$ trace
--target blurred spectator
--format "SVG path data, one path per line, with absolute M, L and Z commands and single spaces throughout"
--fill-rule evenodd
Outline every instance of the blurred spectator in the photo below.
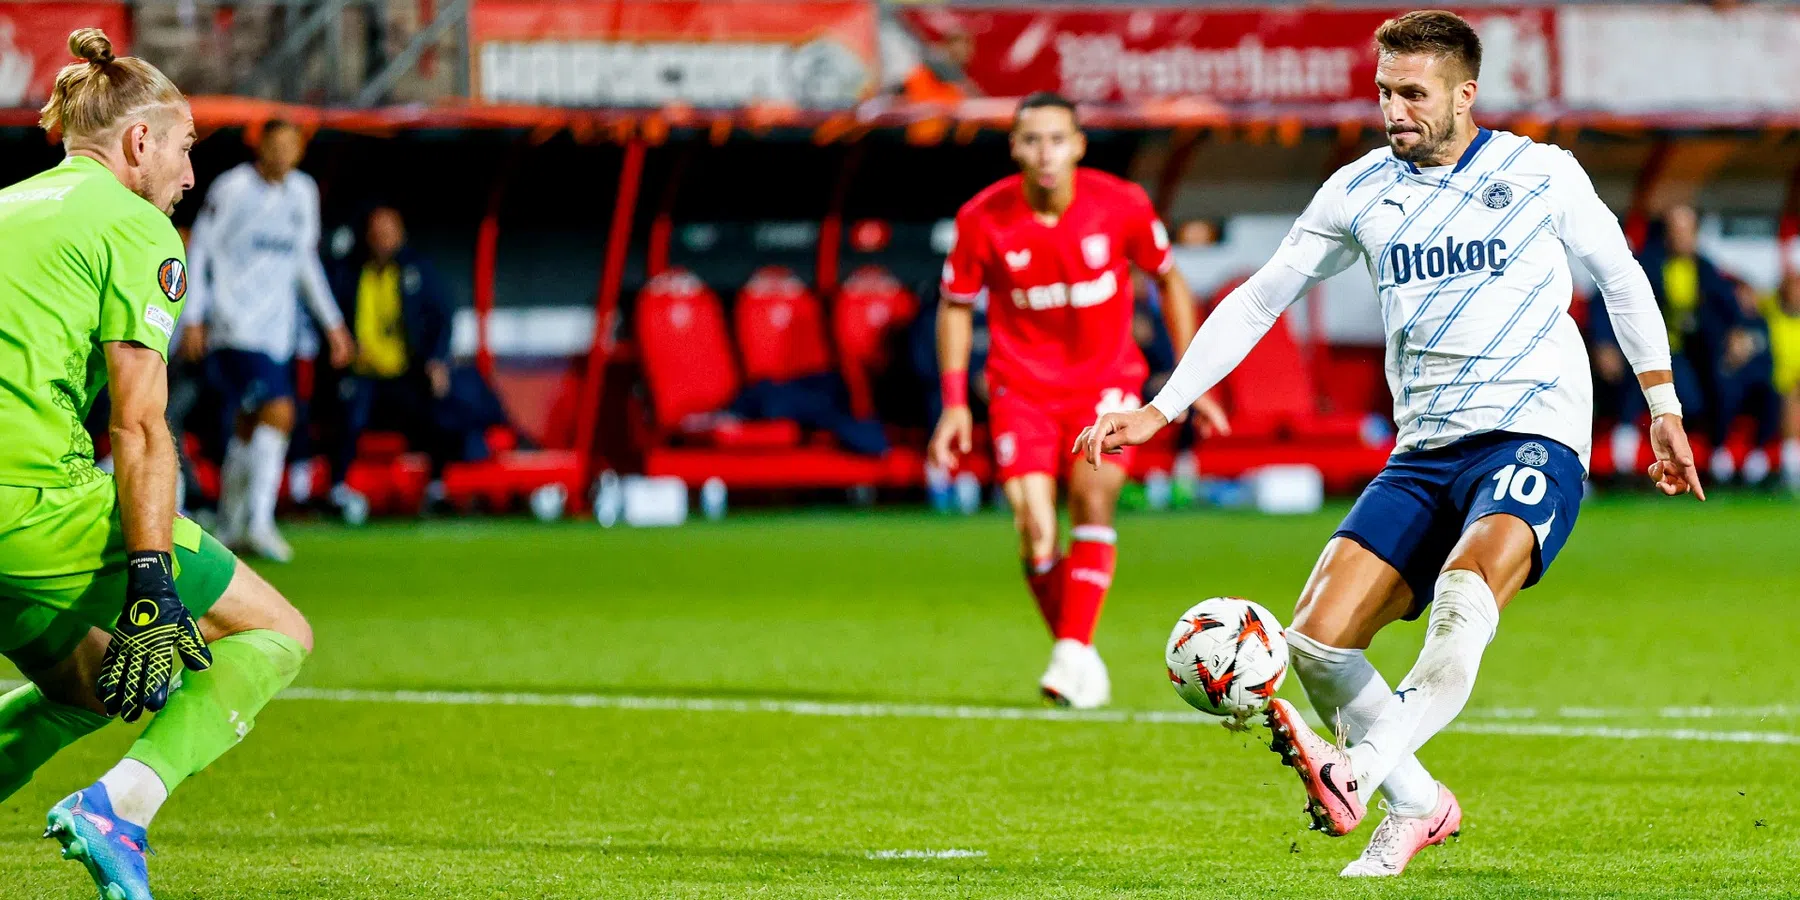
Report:
M 1132 326 L 1134 339 L 1144 356 L 1150 373 L 1142 390 L 1142 397 L 1154 397 L 1161 389 L 1176 365 L 1173 347 L 1163 316 L 1158 285 L 1140 270 L 1133 270 L 1135 304 Z
M 372 426 L 405 434 L 410 446 L 429 455 L 431 479 L 426 496 L 428 506 L 440 505 L 446 500 L 442 476 L 446 463 L 466 455 L 455 429 L 446 427 L 452 384 L 450 340 L 452 307 L 429 263 L 407 244 L 403 218 L 393 207 L 376 207 L 368 216 L 364 243 L 341 264 L 334 280 L 345 323 L 352 328 L 357 344 L 357 357 L 337 385 L 338 414 L 330 444 L 331 503 L 350 522 L 366 516 L 367 500 L 345 482 L 361 435 Z
M 1800 491 L 1800 270 L 1786 276 L 1777 292 L 1763 303 L 1763 311 L 1768 331 L 1772 362 L 1774 388 L 1784 400 L 1783 440 L 1781 450 L 1781 466 L 1784 480 L 1789 490 Z
M 1712 371 L 1730 324 L 1740 316 L 1735 288 L 1711 261 L 1698 253 L 1698 216 L 1690 206 L 1675 206 L 1666 213 L 1660 234 L 1655 235 L 1638 254 L 1668 325 L 1674 381 L 1687 420 L 1692 421 L 1710 411 Z M 1642 434 L 1638 423 L 1646 409 L 1639 385 L 1615 339 L 1609 316 L 1597 307 L 1590 317 L 1597 404 L 1617 417 L 1611 440 L 1617 474 L 1634 475 Z
M 1739 316 L 1726 330 L 1715 373 L 1715 413 L 1712 417 L 1710 438 L 1715 448 L 1711 465 L 1713 479 L 1717 483 L 1728 482 L 1736 473 L 1733 458 L 1725 445 L 1734 422 L 1740 414 L 1749 414 L 1756 423 L 1752 446 L 1743 463 L 1742 473 L 1745 483 L 1758 484 L 1769 475 L 1771 466 L 1765 449 L 1778 434 L 1781 421 L 1782 401 L 1774 386 L 1769 326 L 1759 308 L 1755 291 L 1742 282 L 1733 282 Z
M 1218 224 L 1212 220 L 1202 219 L 1192 219 L 1184 222 L 1178 227 L 1175 242 L 1178 247 L 1203 247 L 1216 245 L 1220 241 L 1221 233 Z

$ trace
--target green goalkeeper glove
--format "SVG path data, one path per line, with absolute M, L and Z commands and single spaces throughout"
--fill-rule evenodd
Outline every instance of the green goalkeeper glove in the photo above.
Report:
M 96 690 L 108 714 L 121 716 L 127 722 L 136 722 L 144 712 L 161 711 L 167 700 L 177 658 L 191 670 L 202 671 L 210 667 L 212 659 L 198 626 L 176 594 L 170 553 L 158 551 L 131 552 L 127 562 L 128 583 L 126 603 L 112 630 L 112 638 L 103 659 Z

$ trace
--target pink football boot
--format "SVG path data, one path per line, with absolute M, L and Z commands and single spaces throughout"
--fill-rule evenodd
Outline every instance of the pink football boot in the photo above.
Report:
M 1402 873 L 1411 859 L 1425 847 L 1441 844 L 1459 834 L 1462 822 L 1462 810 L 1454 795 L 1440 783 L 1436 808 L 1428 815 L 1420 817 L 1400 816 L 1391 811 L 1375 831 L 1369 844 L 1358 859 L 1347 865 L 1339 875 L 1346 877 L 1377 877 L 1396 876 Z
M 1332 836 L 1341 836 L 1353 831 L 1366 815 L 1366 805 L 1358 793 L 1358 786 L 1348 753 L 1342 748 L 1322 738 L 1307 725 L 1293 705 L 1285 700 L 1276 699 L 1268 706 L 1267 721 L 1273 735 L 1272 749 L 1282 756 L 1282 763 L 1297 769 L 1309 797 L 1307 809 L 1313 820 L 1312 827 Z

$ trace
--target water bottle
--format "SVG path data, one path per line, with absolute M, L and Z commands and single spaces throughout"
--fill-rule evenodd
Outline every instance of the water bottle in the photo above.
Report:
M 948 471 L 938 466 L 928 463 L 925 467 L 925 476 L 929 502 L 934 511 L 941 513 L 949 513 L 953 504 L 953 497 L 951 487 L 951 477 Z
M 1147 473 L 1144 482 L 1146 502 L 1149 509 L 1155 511 L 1165 511 L 1170 507 L 1173 490 L 1173 486 L 1169 473 L 1156 469 Z
M 982 503 L 982 489 L 979 481 L 971 472 L 962 472 L 957 475 L 954 481 L 956 509 L 964 515 L 971 515 L 980 510 Z
M 594 506 L 596 520 L 602 527 L 611 528 L 619 521 L 623 513 L 624 502 L 623 489 L 617 474 L 611 470 L 606 470 L 599 477 Z
M 535 518 L 542 522 L 550 522 L 561 518 L 565 511 L 567 500 L 567 490 L 562 483 L 553 483 L 539 486 L 530 493 L 529 506 Z
M 703 483 L 700 493 L 700 503 L 704 517 L 709 521 L 719 521 L 725 516 L 727 508 L 727 487 L 721 478 L 714 476 L 709 478 Z

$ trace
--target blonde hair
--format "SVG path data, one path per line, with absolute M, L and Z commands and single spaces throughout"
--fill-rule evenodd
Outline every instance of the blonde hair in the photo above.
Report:
M 71 33 L 68 43 L 70 52 L 82 61 L 64 66 L 55 79 L 52 95 L 40 113 L 40 125 L 47 131 L 61 130 L 66 145 L 108 136 L 126 117 L 159 107 L 173 107 L 185 101 L 179 89 L 153 65 L 137 57 L 114 57 L 112 42 L 99 28 L 80 28 Z

